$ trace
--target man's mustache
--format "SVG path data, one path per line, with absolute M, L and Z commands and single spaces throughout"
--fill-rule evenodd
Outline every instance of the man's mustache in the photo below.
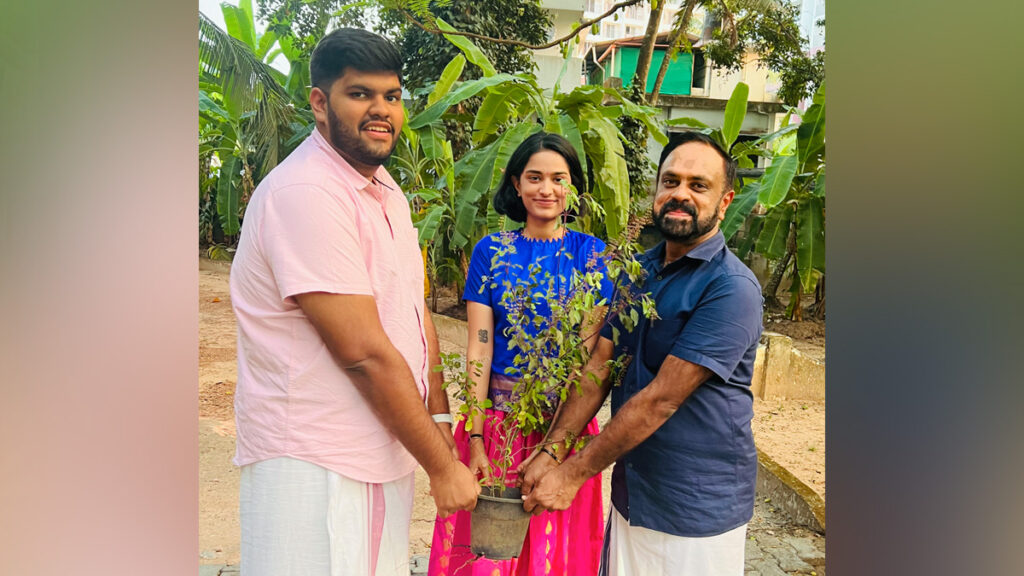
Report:
M 659 217 L 664 217 L 669 212 L 675 210 L 679 210 L 684 212 L 694 219 L 696 218 L 696 209 L 691 205 L 675 200 L 669 200 L 661 209 L 659 212 Z

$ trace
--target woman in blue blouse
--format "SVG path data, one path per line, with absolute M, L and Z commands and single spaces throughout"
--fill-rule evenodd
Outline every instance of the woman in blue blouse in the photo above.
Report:
M 526 281 L 530 264 L 537 264 L 559 282 L 568 282 L 574 272 L 605 271 L 600 259 L 595 258 L 606 246 L 596 237 L 567 229 L 563 220 L 569 183 L 582 193 L 587 187 L 576 151 L 564 137 L 540 131 L 524 140 L 511 156 L 500 187 L 493 198 L 495 211 L 525 225 L 516 231 L 488 235 L 474 247 L 463 297 L 467 302 L 468 329 L 467 366 L 479 362 L 481 369 L 473 376 L 477 400 L 490 399 L 493 407 L 486 409 L 486 418 L 474 418 L 472 430 L 465 430 L 465 421 L 456 428 L 455 441 L 468 468 L 487 480 L 493 473 L 499 449 L 499 424 L 505 416 L 518 371 L 514 361 L 517 349 L 509 350 L 506 329 L 510 326 L 508 312 L 502 301 L 506 281 Z M 567 511 L 546 512 L 532 518 L 526 542 L 519 558 L 505 561 L 475 560 L 470 550 L 470 514 L 462 511 L 436 522 L 429 568 L 430 575 L 592 575 L 597 573 L 603 534 L 601 479 L 599 475 L 589 479 Z M 542 434 L 538 433 L 514 441 L 516 455 L 512 469 L 542 441 Z M 564 447 L 550 446 L 547 457 L 565 460 Z M 598 434 L 596 418 L 584 430 L 585 435 Z M 604 298 L 611 298 L 611 284 L 606 281 L 602 290 Z M 543 314 L 547 306 L 541 305 L 537 311 Z M 586 342 L 593 348 L 596 337 Z M 513 250 L 502 249 L 510 243 Z M 492 263 L 496 253 L 502 254 Z

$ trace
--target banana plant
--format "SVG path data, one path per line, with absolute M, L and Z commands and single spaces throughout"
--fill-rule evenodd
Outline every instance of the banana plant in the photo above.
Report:
M 506 222 L 493 212 L 491 200 L 512 152 L 530 135 L 541 130 L 561 134 L 574 146 L 590 183 L 588 190 L 580 190 L 577 201 L 587 207 L 571 226 L 606 239 L 616 237 L 625 229 L 629 208 L 629 185 L 619 118 L 626 115 L 645 123 L 659 143 L 667 143 L 655 108 L 636 105 L 616 90 L 597 86 L 580 86 L 567 93 L 559 92 L 559 82 L 551 92 L 540 88 L 533 74 L 501 74 L 467 37 L 448 35 L 448 39 L 462 51 L 446 67 L 429 94 L 424 108 L 411 115 L 403 128 L 402 139 L 392 163 L 412 201 L 421 244 L 429 248 L 428 273 L 432 268 L 457 284 L 464 278 L 467 250 L 484 235 L 501 229 Z M 472 150 L 454 160 L 446 140 L 442 121 L 453 116 L 448 112 L 465 99 L 477 96 L 482 99 L 479 112 L 473 120 Z M 478 65 L 483 77 L 460 83 L 456 82 L 466 64 Z M 443 31 L 453 29 L 441 19 L 436 20 Z
M 567 93 L 542 90 L 532 74 L 500 74 L 470 39 L 459 36 L 446 36 L 463 52 L 449 63 L 428 98 L 426 107 L 410 117 L 407 128 L 418 135 L 416 140 L 438 183 L 455 191 L 449 205 L 451 233 L 447 235 L 454 250 L 463 249 L 468 243 L 493 230 L 498 220 L 487 210 L 493 189 L 498 185 L 510 153 L 529 135 L 541 129 L 564 135 L 575 147 L 591 184 L 581 195 L 584 203 L 603 214 L 604 218 L 581 219 L 587 231 L 605 238 L 617 236 L 625 227 L 629 206 L 627 169 L 623 155 L 623 137 L 616 118 L 625 115 L 647 123 L 658 142 L 668 141 L 657 120 L 657 109 L 636 105 L 614 90 L 597 86 L 581 86 Z M 445 180 L 443 171 L 436 166 L 445 150 L 436 143 L 444 138 L 442 122 L 450 108 L 475 95 L 482 98 L 480 110 L 473 121 L 473 149 L 453 163 L 453 178 Z M 479 66 L 482 78 L 457 84 L 456 80 L 467 62 Z M 431 217 L 423 223 L 444 222 L 440 217 Z M 450 26 L 438 19 L 440 28 L 451 30 Z M 608 99 L 617 100 L 616 104 L 605 104 Z
M 765 289 L 766 297 L 774 300 L 777 287 L 786 271 L 794 276 L 793 290 L 797 297 L 790 302 L 799 301 L 799 291 L 811 292 L 825 270 L 825 85 L 823 82 L 814 96 L 811 106 L 799 116 L 801 121 L 776 142 L 777 154 L 761 179 L 755 200 L 764 207 L 763 223 L 753 249 L 778 263 Z M 791 305 L 790 315 L 798 315 L 798 310 Z
M 221 4 L 227 31 L 221 29 L 204 15 L 199 13 L 199 153 L 203 169 L 217 173 L 217 178 L 202 174 L 200 181 L 209 183 L 200 189 L 200 203 L 214 206 L 219 225 L 225 235 L 235 236 L 240 228 L 239 218 L 256 183 L 278 163 L 308 132 L 314 118 L 296 99 L 305 93 L 289 92 L 286 84 L 302 81 L 301 66 L 292 63 L 293 74 L 286 75 L 267 64 L 280 53 L 287 54 L 288 42 L 279 41 L 273 31 L 256 34 L 251 0 L 242 0 L 238 6 Z M 204 198 L 213 196 L 214 202 L 204 202 Z
M 789 271 L 796 279 L 792 285 L 804 292 L 811 292 L 825 269 L 825 88 L 824 82 L 814 96 L 811 106 L 803 113 L 791 107 L 780 129 L 749 142 L 736 142 L 745 114 L 748 88 L 740 82 L 727 103 L 722 129 L 712 128 L 691 118 L 672 119 L 668 124 L 693 126 L 715 140 L 737 160 L 740 168 L 754 168 L 748 156 L 757 155 L 770 159 L 771 163 L 759 179 L 745 184 L 737 193 L 725 216 L 721 228 L 728 241 L 741 229 L 746 228 L 746 235 L 734 248 L 741 258 L 752 250 L 777 263 L 765 288 L 765 298 L 774 306 L 778 306 L 775 293 L 784 275 Z M 790 123 L 793 116 L 801 118 L 799 123 Z

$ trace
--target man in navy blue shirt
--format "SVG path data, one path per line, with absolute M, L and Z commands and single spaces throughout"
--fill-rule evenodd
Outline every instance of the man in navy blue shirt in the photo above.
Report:
M 613 463 L 612 500 L 602 559 L 601 575 L 648 574 L 743 575 L 746 525 L 753 513 L 757 458 L 750 425 L 754 410 L 750 384 L 761 329 L 762 293 L 754 274 L 728 250 L 719 226 L 734 195 L 735 163 L 711 138 L 692 132 L 674 136 L 662 152 L 652 211 L 655 224 L 666 240 L 639 257 L 647 273 L 643 288 L 656 301 L 659 319 L 642 321 L 629 333 L 614 319 L 605 326 L 586 370 L 598 378 L 581 377 L 581 395 L 573 385 L 568 399 L 552 425 L 544 455 L 537 451 L 521 468 L 526 511 L 565 510 L 584 481 Z M 563 440 L 579 433 L 611 392 L 613 419 L 582 450 L 567 458 Z M 619 386 L 613 388 L 606 361 L 623 353 L 630 357 Z

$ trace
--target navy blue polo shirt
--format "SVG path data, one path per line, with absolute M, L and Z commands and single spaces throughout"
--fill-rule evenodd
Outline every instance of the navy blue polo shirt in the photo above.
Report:
M 757 459 L 750 423 L 753 416 L 753 398 L 750 388 L 756 352 L 762 328 L 762 295 L 756 277 L 726 246 L 721 232 L 662 269 L 665 247 L 663 242 L 638 257 L 647 273 L 643 288 L 654 299 L 660 319 L 649 321 L 644 318 L 633 332 L 627 332 L 616 320 L 606 325 L 601 335 L 611 340 L 613 326 L 620 330 L 616 353 L 632 355 L 621 383 L 611 391 L 613 416 L 628 400 L 651 382 L 668 354 L 710 369 L 712 376 L 696 388 L 674 414 L 648 438 L 616 462 L 612 477 L 612 504 L 630 524 L 679 536 L 700 537 L 717 535 L 747 523 L 753 515 Z

